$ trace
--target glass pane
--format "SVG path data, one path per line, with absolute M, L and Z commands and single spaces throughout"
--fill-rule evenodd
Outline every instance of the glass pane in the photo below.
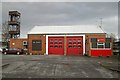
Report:
M 105 44 L 105 48 L 110 48 L 110 43 L 106 42 Z
M 104 48 L 104 45 L 98 45 L 98 48 Z
M 78 48 L 81 48 L 81 46 L 78 46 Z
M 111 38 L 106 38 L 106 42 L 111 42 Z
M 73 40 L 73 42 L 76 42 L 76 40 Z
M 97 42 L 97 38 L 91 38 L 91 42 Z
M 54 46 L 54 48 L 58 48 L 58 46 Z
M 76 44 L 76 40 L 73 40 L 73 43 Z
M 78 40 L 78 42 L 81 42 L 81 40 Z
M 59 48 L 62 48 L 62 46 L 59 46 Z
M 50 44 L 53 44 L 53 40 L 50 40 Z
M 59 42 L 62 42 L 62 40 L 59 40 Z
M 54 40 L 54 43 L 57 44 L 58 42 L 58 40 Z
M 72 46 L 69 46 L 69 48 L 72 48 Z
M 99 42 L 98 45 L 104 45 L 104 43 L 103 42 Z
M 50 42 L 53 42 L 53 40 L 50 40 Z
M 73 46 L 73 48 L 77 48 L 77 46 Z
M 53 46 L 50 46 L 50 48 L 53 48 Z
M 97 43 L 92 43 L 92 48 L 97 48 Z
M 62 40 L 59 40 L 59 44 L 62 44 Z
M 72 42 L 72 40 L 69 40 L 69 42 Z
M 70 43 L 68 44 L 72 44 L 72 40 L 67 41 Z

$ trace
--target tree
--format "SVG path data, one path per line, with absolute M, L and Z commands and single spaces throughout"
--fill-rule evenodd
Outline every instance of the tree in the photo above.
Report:
M 9 40 L 9 35 L 8 22 L 6 20 L 3 24 L 2 22 L 2 42 L 5 42 L 3 43 L 7 42 L 8 38 Z

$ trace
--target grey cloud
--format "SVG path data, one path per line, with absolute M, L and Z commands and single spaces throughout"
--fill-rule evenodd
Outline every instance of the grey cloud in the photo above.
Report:
M 2 24 L 1 26 L 2 22 L 2 4 L 0 2 L 0 42 L 2 39 L 1 33 L 2 31 Z M 0 44 L 0 46 L 1 46 L 1 45 Z
M 7 20 L 8 18 L 8 11 L 11 10 L 16 10 L 20 11 L 22 15 L 21 16 L 21 33 L 22 35 L 26 35 L 26 34 L 33 26 L 38 25 L 76 25 L 87 24 L 89 25 L 96 24 L 96 20 L 98 20 L 98 18 L 102 18 L 101 17 L 105 19 L 109 19 L 109 17 L 116 16 L 118 16 L 118 9 L 117 2 L 89 2 L 91 3 L 87 2 L 37 2 L 33 3 L 27 2 L 19 3 L 15 2 L 17 3 L 11 2 L 13 3 L 3 3 L 3 12 L 2 10 L 3 16 L 3 21 Z M 116 33 L 117 26 L 113 24 L 117 24 L 118 23 L 113 20 L 113 23 L 109 22 L 104 23 L 104 26 L 103 26 L 107 32 L 111 32 L 111 29 L 114 29 L 111 27 L 115 26 L 115 28 L 112 32 Z

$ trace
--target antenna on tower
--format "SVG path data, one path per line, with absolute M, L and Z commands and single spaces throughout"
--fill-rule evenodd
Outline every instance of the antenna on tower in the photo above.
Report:
M 104 18 L 98 18 L 96 21 L 96 25 L 101 28 L 102 28 L 102 19 Z
M 105 32 L 102 27 L 103 23 L 103 18 L 99 18 L 100 20 L 99 29 L 100 27 L 102 31 Z
M 100 18 L 100 23 L 99 27 L 102 28 L 102 19 L 104 18 Z

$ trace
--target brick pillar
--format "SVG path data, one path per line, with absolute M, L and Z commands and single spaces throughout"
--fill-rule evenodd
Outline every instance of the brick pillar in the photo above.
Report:
M 66 34 L 64 37 L 64 55 L 68 54 L 67 53 L 67 49 L 66 42 Z

